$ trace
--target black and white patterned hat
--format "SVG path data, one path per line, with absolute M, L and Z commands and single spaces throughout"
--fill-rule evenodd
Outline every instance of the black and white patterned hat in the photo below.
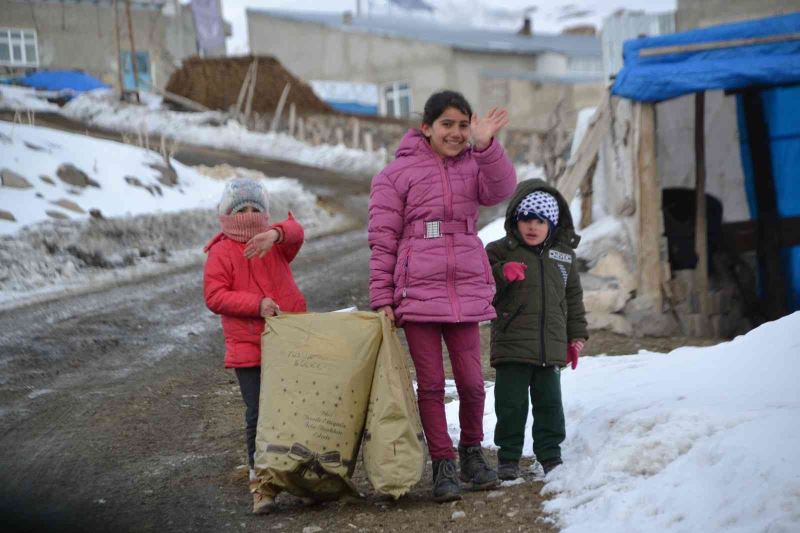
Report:
M 539 190 L 531 193 L 524 197 L 518 206 L 515 214 L 516 218 L 524 220 L 534 218 L 539 218 L 548 220 L 553 226 L 557 226 L 559 218 L 559 209 L 558 202 L 554 196 L 544 191 Z

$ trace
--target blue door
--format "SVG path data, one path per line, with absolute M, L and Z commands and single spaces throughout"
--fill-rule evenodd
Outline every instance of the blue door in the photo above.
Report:
M 126 50 L 121 51 L 123 66 L 123 81 L 125 90 L 135 90 L 133 89 L 147 90 L 151 88 L 152 84 L 152 80 L 151 67 L 149 57 L 149 52 L 145 51 L 136 51 L 138 82 L 139 80 L 138 89 L 135 85 L 133 68 L 131 60 L 131 52 Z

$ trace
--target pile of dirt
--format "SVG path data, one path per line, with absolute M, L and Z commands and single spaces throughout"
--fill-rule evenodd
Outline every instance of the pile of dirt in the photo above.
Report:
M 251 64 L 257 59 L 258 64 L 255 91 L 253 96 L 252 111 L 263 114 L 274 114 L 283 89 L 288 82 L 291 86 L 285 109 L 288 110 L 289 103 L 294 103 L 299 114 L 329 113 L 333 110 L 317 97 L 309 85 L 297 78 L 284 68 L 281 63 L 271 56 L 244 56 L 237 57 L 201 58 L 195 57 L 185 60 L 182 67 L 173 73 L 166 87 L 168 91 L 190 99 L 212 109 L 227 110 L 236 105 L 241 88 Z

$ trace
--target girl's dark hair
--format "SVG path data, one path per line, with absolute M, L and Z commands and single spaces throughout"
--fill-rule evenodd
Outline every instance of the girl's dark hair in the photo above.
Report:
M 445 90 L 432 94 L 425 103 L 422 124 L 432 125 L 435 120 L 444 113 L 447 108 L 452 107 L 464 113 L 467 117 L 471 119 L 472 111 L 471 106 L 463 95 L 458 92 L 449 90 Z

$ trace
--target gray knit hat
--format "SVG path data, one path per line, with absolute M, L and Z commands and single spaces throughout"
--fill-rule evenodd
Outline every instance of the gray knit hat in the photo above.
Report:
M 226 184 L 218 208 L 219 215 L 228 215 L 233 214 L 246 207 L 252 207 L 263 213 L 269 214 L 269 198 L 266 190 L 258 181 L 247 178 L 236 178 L 229 180 Z
M 517 220 L 528 220 L 534 218 L 544 219 L 550 222 L 553 226 L 557 226 L 559 219 L 559 209 L 558 202 L 554 196 L 545 191 L 537 190 L 525 196 L 516 209 L 515 216 Z

